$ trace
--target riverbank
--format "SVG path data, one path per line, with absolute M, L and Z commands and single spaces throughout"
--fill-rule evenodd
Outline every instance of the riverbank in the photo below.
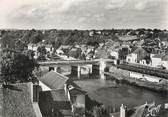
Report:
M 159 92 L 164 92 L 168 93 L 168 84 L 166 83 L 157 83 L 153 82 L 145 81 L 130 77 L 128 75 L 124 74 L 125 73 L 121 71 L 120 74 L 119 74 L 112 72 L 104 72 L 106 76 L 107 74 L 107 79 L 111 80 L 110 79 L 114 80 L 114 79 L 119 83 L 123 83 L 135 86 L 142 88 L 143 88 L 154 91 Z

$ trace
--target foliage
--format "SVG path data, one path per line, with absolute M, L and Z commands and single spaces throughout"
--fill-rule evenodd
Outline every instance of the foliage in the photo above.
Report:
M 127 55 L 128 55 L 129 51 L 128 48 L 123 48 L 119 50 L 119 57 L 121 60 L 125 60 Z
M 146 40 L 146 38 L 148 41 L 149 38 L 150 42 L 154 41 L 155 38 L 159 38 L 161 42 L 162 41 L 167 41 L 168 37 L 168 34 L 166 30 L 152 29 L 147 29 L 142 28 L 134 30 L 132 29 L 108 29 L 101 30 L 101 33 L 96 33 L 100 31 L 96 30 L 92 30 L 94 31 L 94 33 L 91 37 L 89 34 L 90 31 L 88 30 L 58 30 L 54 29 L 46 30 L 45 31 L 32 29 L 33 30 L 12 30 L 2 31 L 2 47 L 4 47 L 6 45 L 11 48 L 14 48 L 15 41 L 16 41 L 19 39 L 21 39 L 21 41 L 27 43 L 25 44 L 32 43 L 37 44 L 43 40 L 47 44 L 52 44 L 54 48 L 54 51 L 62 45 L 74 45 L 74 43 L 79 44 L 88 44 L 91 42 L 104 43 L 109 41 L 110 40 L 119 42 L 119 37 L 125 35 L 134 36 L 132 35 L 138 36 L 136 37 Z M 155 44 L 156 45 L 155 43 L 150 43 L 147 41 L 143 42 L 145 43 L 144 46 L 151 46 Z
M 10 48 L 14 48 L 15 47 L 14 43 L 15 45 L 14 40 L 14 35 L 5 33 L 5 34 L 2 35 L 1 43 L 3 48 L 7 47 Z
M 37 68 L 38 66 L 36 62 L 33 58 L 32 55 L 34 55 L 30 52 L 24 53 L 25 54 L 21 53 L 17 53 L 9 51 L 5 52 L 4 51 L 1 63 L 2 68 L 1 69 L 2 76 L 1 78 L 3 79 L 0 79 L 6 83 L 9 82 L 13 83 L 18 82 L 27 82 L 33 80 L 33 73 L 32 73 L 36 66 Z
M 27 38 L 31 43 L 36 44 L 42 41 L 43 40 L 43 36 L 41 31 L 37 31 L 33 29 L 31 30 L 26 34 L 28 35 L 24 35 L 25 37 L 23 38 L 27 37 Z
M 46 46 L 39 46 L 37 49 L 37 51 L 39 54 L 38 58 L 36 59 L 41 60 L 46 60 L 46 57 L 47 51 L 45 47 Z

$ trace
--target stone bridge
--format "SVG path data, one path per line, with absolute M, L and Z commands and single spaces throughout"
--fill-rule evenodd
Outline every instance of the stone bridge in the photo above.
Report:
M 39 65 L 42 67 L 53 67 L 56 72 L 59 72 L 57 71 L 57 67 L 58 67 L 62 66 L 67 65 L 71 66 L 71 74 L 72 72 L 75 76 L 76 74 L 79 79 L 81 75 L 81 69 L 84 68 L 88 69 L 89 70 L 89 74 L 98 75 L 100 74 L 101 79 L 105 79 L 104 72 L 105 68 L 106 68 L 108 63 L 111 62 L 109 63 L 114 63 L 114 60 L 110 59 L 97 59 L 93 60 L 69 60 L 53 61 L 39 62 Z M 89 64 L 92 67 L 88 67 Z

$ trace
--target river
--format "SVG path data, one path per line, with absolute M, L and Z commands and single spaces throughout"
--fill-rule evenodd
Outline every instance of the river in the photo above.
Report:
M 130 108 L 141 105 L 147 102 L 149 103 L 156 102 L 157 104 L 161 104 L 168 103 L 168 94 L 155 92 L 137 87 L 136 86 L 132 86 L 125 84 L 120 84 L 116 85 L 115 81 L 110 80 L 94 79 L 82 79 L 80 80 L 76 80 L 75 83 L 79 85 L 83 90 L 87 91 L 87 92 L 89 96 L 90 97 L 95 100 L 102 103 L 107 106 L 111 106 L 117 108 L 118 108 L 122 105 L 121 104 L 127 105 L 129 109 Z M 72 77 L 70 76 L 69 76 L 70 78 Z
M 142 88 L 137 87 L 126 84 L 118 84 L 116 88 L 116 82 L 112 80 L 103 80 L 98 77 L 100 76 L 93 76 L 91 77 L 85 76 L 85 78 L 78 80 L 73 81 L 78 85 L 84 90 L 87 91 L 88 95 L 93 99 L 104 104 L 104 105 L 113 107 L 118 108 L 122 105 L 121 104 L 127 105 L 128 108 L 130 108 L 138 106 L 143 104 L 147 102 L 149 103 L 156 102 L 156 104 L 161 104 L 168 103 L 168 93 L 160 93 L 149 90 Z M 71 71 L 69 66 L 64 66 L 60 68 L 66 73 Z M 74 78 L 78 79 L 79 78 L 69 75 L 68 74 L 69 79 Z M 95 79 L 92 79 L 93 78 Z

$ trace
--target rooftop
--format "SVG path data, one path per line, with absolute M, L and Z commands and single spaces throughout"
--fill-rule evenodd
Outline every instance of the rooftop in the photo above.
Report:
M 119 36 L 119 40 L 125 41 L 129 41 L 138 39 L 137 36 L 130 36 L 127 35 L 123 36 Z
M 146 52 L 146 50 L 145 50 L 141 47 L 139 47 L 132 52 L 137 54 L 141 52 Z
M 68 79 L 68 77 L 62 75 L 56 72 L 52 71 L 49 72 L 42 76 L 43 77 L 39 79 L 40 81 L 46 85 L 51 89 L 56 89 L 54 90 L 59 89 L 63 89 L 64 85 Z
M 167 54 L 163 56 L 162 57 L 162 61 L 168 61 L 168 55 Z
M 153 58 L 161 58 L 165 55 L 161 54 L 155 54 L 155 55 L 151 57 Z
M 86 93 L 86 92 L 78 88 L 76 88 L 71 85 L 70 84 L 71 88 L 70 86 L 69 89 L 70 95 L 74 95 L 74 96 L 82 94 L 83 95 L 87 94 Z
M 52 116 L 52 113 L 57 114 L 58 114 L 66 116 L 72 115 L 71 109 L 71 105 L 69 99 L 68 101 L 68 97 L 65 95 L 65 91 L 62 89 L 58 89 L 60 90 L 56 90 L 41 92 L 40 95 L 40 99 L 39 104 L 41 111 L 44 117 L 45 116 Z

